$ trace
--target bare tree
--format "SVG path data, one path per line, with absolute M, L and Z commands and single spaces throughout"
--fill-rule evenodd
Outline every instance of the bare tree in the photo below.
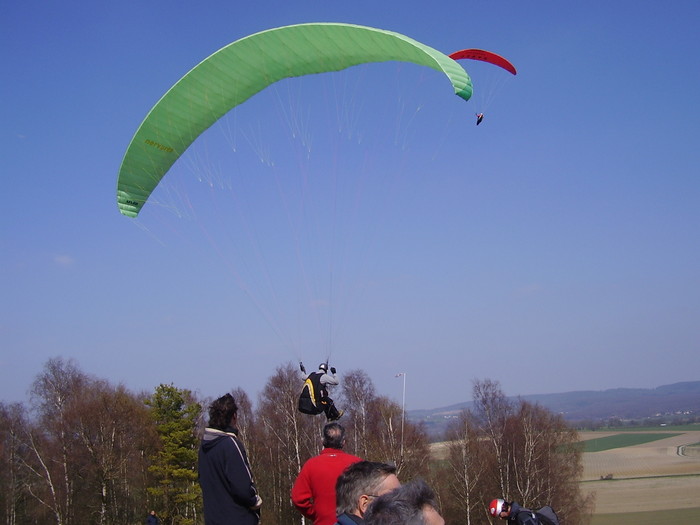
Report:
M 397 474 L 403 478 L 408 479 L 426 474 L 430 455 L 427 435 L 422 427 L 408 422 L 404 425 L 403 436 L 401 430 L 402 409 L 400 405 L 385 397 L 377 397 L 374 401 L 371 413 L 371 423 L 368 441 L 369 459 L 394 463 L 397 467 Z
M 468 525 L 479 522 L 478 516 L 483 516 L 483 501 L 489 496 L 484 493 L 484 479 L 491 476 L 487 469 L 488 443 L 480 432 L 475 417 L 468 411 L 462 411 L 455 422 L 450 426 L 447 432 L 447 446 L 448 450 L 446 464 L 447 468 L 443 478 L 448 481 L 444 484 L 448 496 L 445 500 L 452 509 L 452 513 L 456 516 L 460 516 Z
M 32 386 L 31 393 L 32 406 L 37 416 L 36 424 L 26 426 L 23 438 L 25 447 L 29 452 L 23 461 L 23 465 L 32 475 L 32 479 L 27 486 L 28 493 L 41 505 L 50 512 L 56 525 L 68 525 L 73 522 L 74 498 L 78 492 L 80 457 L 75 451 L 78 440 L 69 423 L 70 414 L 75 400 L 79 399 L 84 386 L 88 380 L 87 376 L 78 370 L 77 365 L 72 361 L 66 362 L 58 357 L 47 362 L 42 373 L 38 375 Z
M 366 372 L 361 370 L 351 370 L 344 376 L 342 384 L 342 399 L 347 415 L 343 421 L 350 437 L 348 450 L 352 453 L 369 460 L 389 462 L 396 465 L 398 473 L 405 476 L 420 473 L 425 473 L 429 456 L 427 436 L 421 427 L 406 421 L 402 434 L 401 429 L 403 412 L 400 406 L 388 398 L 377 396 L 374 385 Z
M 26 515 L 28 519 L 65 525 L 88 522 L 103 524 L 131 522 L 138 512 L 143 512 L 145 495 L 145 476 L 149 452 L 153 447 L 154 428 L 148 418 L 142 398 L 129 393 L 123 386 L 113 387 L 106 381 L 94 379 L 81 372 L 74 362 L 51 358 L 33 383 L 31 396 L 34 419 L 21 421 L 13 437 L 20 442 L 16 459 L 21 468 L 22 495 L 40 503 L 27 508 Z
M 134 395 L 122 387 L 84 375 L 74 363 L 52 358 L 37 377 L 32 388 L 31 411 L 25 412 L 21 405 L 0 405 L 0 510 L 7 523 L 54 523 L 64 525 L 87 522 L 104 525 L 136 522 L 145 508 L 146 487 L 166 524 L 201 524 L 200 498 L 195 469 L 198 431 L 204 422 L 201 407 L 191 392 L 162 384 L 153 396 Z M 580 494 L 581 456 L 576 433 L 560 417 L 534 404 L 506 399 L 497 382 L 481 381 L 474 384 L 474 410 L 462 413 L 448 431 L 445 457 L 432 462 L 424 427 L 407 422 L 401 432 L 402 408 L 390 399 L 376 395 L 374 386 L 365 371 L 352 370 L 343 377 L 341 402 L 346 414 L 342 422 L 348 434 L 348 451 L 366 459 L 396 463 L 402 481 L 424 476 L 434 485 L 449 522 L 483 523 L 486 519 L 485 502 L 502 495 L 533 509 L 550 503 L 565 522 L 574 525 L 585 523 L 592 501 Z M 266 525 L 304 522 L 289 501 L 290 489 L 303 463 L 321 449 L 321 432 L 326 418 L 300 414 L 297 403 L 302 381 L 295 366 L 288 363 L 277 368 L 259 397 L 256 410 L 244 390 L 231 390 L 239 406 L 239 432 L 247 446 L 257 484 L 264 499 L 263 515 Z
M 21 437 L 23 430 L 27 425 L 24 407 L 18 403 L 7 405 L 0 402 L 0 511 L 7 525 L 16 525 L 25 521 L 24 508 L 25 493 L 22 486 L 26 484 L 26 477 L 21 468 L 21 456 L 22 452 Z
M 473 389 L 473 396 L 475 408 L 474 413 L 482 432 L 488 439 L 493 449 L 493 454 L 490 467 L 492 474 L 496 474 L 496 479 L 498 483 L 498 490 L 499 494 L 505 494 L 510 482 L 510 463 L 508 455 L 509 451 L 505 445 L 505 439 L 508 419 L 512 409 L 498 382 L 486 380 L 484 381 L 475 381 Z
M 83 391 L 76 411 L 72 413 L 72 427 L 84 447 L 86 463 L 83 475 L 87 483 L 84 508 L 91 511 L 96 516 L 95 521 L 101 525 L 131 522 L 137 518 L 133 509 L 145 508 L 144 491 L 139 476 L 147 467 L 147 457 L 154 452 L 156 445 L 155 428 L 150 424 L 148 411 L 142 400 L 130 393 L 122 386 L 114 387 L 105 381 L 92 381 Z
M 580 523 L 592 508 L 592 497 L 582 498 L 578 483 L 583 470 L 580 447 L 576 446 L 578 439 L 578 433 L 566 424 L 562 417 L 540 406 L 520 400 L 515 406 L 515 410 L 508 423 L 507 443 L 512 461 L 512 485 L 510 489 L 517 499 L 535 507 L 550 504 L 556 508 L 562 519 L 569 523 Z
M 261 492 L 266 494 L 265 520 L 281 524 L 291 523 L 301 518 L 289 501 L 291 488 L 304 462 L 319 451 L 321 429 L 324 421 L 322 418 L 305 415 L 298 411 L 298 399 L 302 384 L 298 371 L 290 362 L 277 368 L 274 375 L 269 379 L 259 399 L 258 422 L 258 431 L 254 440 L 253 452 L 257 462 L 263 468 L 253 466 Z
M 358 369 L 350 371 L 344 375 L 341 385 L 342 398 L 346 413 L 344 421 L 349 421 L 348 427 L 349 442 L 348 451 L 360 457 L 367 458 L 370 454 L 369 448 L 370 440 L 370 427 L 371 417 L 376 400 L 375 388 L 367 373 Z
M 501 496 L 507 499 L 516 500 L 528 508 L 537 508 L 549 504 L 556 508 L 563 522 L 581 524 L 590 508 L 591 500 L 581 495 L 578 483 L 582 469 L 580 450 L 574 445 L 578 440 L 575 430 L 568 427 L 562 418 L 543 408 L 525 401 L 511 402 L 506 398 L 496 381 L 476 381 L 474 388 L 474 412 L 466 416 L 477 431 L 477 439 L 482 440 L 485 446 L 479 445 L 472 450 L 480 456 L 476 461 L 477 468 L 485 474 L 475 493 L 479 493 L 483 505 L 492 498 Z M 472 515 L 475 509 L 469 501 L 462 502 Z
M 231 394 L 234 398 L 238 407 L 237 418 L 237 423 L 239 432 L 239 436 L 246 444 L 250 443 L 249 434 L 253 432 L 255 425 L 255 417 L 253 409 L 253 405 L 246 391 L 241 388 L 235 388 L 231 390 Z M 249 452 L 249 459 L 253 460 L 254 456 Z

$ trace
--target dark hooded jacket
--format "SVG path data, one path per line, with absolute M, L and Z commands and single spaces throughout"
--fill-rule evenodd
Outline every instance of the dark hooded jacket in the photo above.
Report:
M 540 525 L 540 521 L 532 511 L 521 506 L 517 502 L 512 502 L 508 519 L 508 523 L 514 523 L 518 525 Z
M 200 448 L 198 461 L 199 481 L 203 494 L 205 525 L 257 525 L 259 521 L 259 511 L 252 508 L 260 503 L 245 449 L 242 443 L 238 438 L 236 429 L 229 428 L 225 431 L 206 427 Z
M 352 514 L 344 513 L 337 517 L 337 521 L 335 525 L 363 525 L 365 522 L 361 517 Z

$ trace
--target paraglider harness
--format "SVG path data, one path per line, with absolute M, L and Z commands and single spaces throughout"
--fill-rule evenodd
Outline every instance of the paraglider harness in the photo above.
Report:
M 528 519 L 528 523 L 533 521 L 540 525 L 560 525 L 560 523 L 557 514 L 551 506 L 546 506 L 534 511 L 521 507 L 517 515 L 525 514 L 533 519 Z
M 545 506 L 533 512 L 539 521 L 543 525 L 559 525 L 559 520 L 554 509 L 550 506 Z
M 298 406 L 300 412 L 311 415 L 317 415 L 324 412 L 323 404 L 328 395 L 326 388 L 321 384 L 320 379 L 323 375 L 321 372 L 312 372 L 306 379 L 301 393 L 299 397 Z
M 299 397 L 298 406 L 299 410 L 303 413 L 311 415 L 325 414 L 328 421 L 335 421 L 342 417 L 344 411 L 336 409 L 333 400 L 329 397 L 327 388 L 321 381 L 321 379 L 328 369 L 328 361 L 319 368 L 324 372 L 313 372 L 306 377 L 302 391 Z M 300 362 L 300 370 L 305 374 L 306 372 L 302 362 Z M 331 374 L 335 375 L 336 371 L 334 367 L 330 367 Z

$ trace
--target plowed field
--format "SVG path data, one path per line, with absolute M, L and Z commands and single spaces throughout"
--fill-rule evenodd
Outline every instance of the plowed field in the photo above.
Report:
M 619 513 L 700 507 L 700 458 L 696 455 L 680 455 L 681 446 L 700 443 L 700 431 L 690 431 L 663 439 L 637 445 L 597 452 L 584 453 L 584 470 L 582 488 L 584 493 L 596 492 L 595 513 Z M 614 434 L 615 433 L 581 433 L 582 440 Z M 601 481 L 600 477 L 611 475 L 613 479 Z M 669 435 L 679 433 L 670 431 Z

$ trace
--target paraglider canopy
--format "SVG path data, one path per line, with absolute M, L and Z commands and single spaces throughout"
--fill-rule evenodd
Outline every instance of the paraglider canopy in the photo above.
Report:
M 402 61 L 430 67 L 445 74 L 452 84 L 455 94 L 468 101 L 472 93 L 471 81 L 464 69 L 446 55 L 426 45 L 398 33 L 368 27 L 337 23 L 313 23 L 288 26 L 268 30 L 245 37 L 217 51 L 194 68 L 172 87 L 151 110 L 135 134 L 125 154 L 119 173 L 117 188 L 117 203 L 122 214 L 135 218 L 152 192 L 169 169 L 197 137 L 229 111 L 273 83 L 285 78 L 334 71 L 369 62 Z
M 448 55 L 454 60 L 467 59 L 476 60 L 490 63 L 504 69 L 514 75 L 518 74 L 517 73 L 516 69 L 512 63 L 503 57 L 492 52 L 479 49 L 464 49 Z

